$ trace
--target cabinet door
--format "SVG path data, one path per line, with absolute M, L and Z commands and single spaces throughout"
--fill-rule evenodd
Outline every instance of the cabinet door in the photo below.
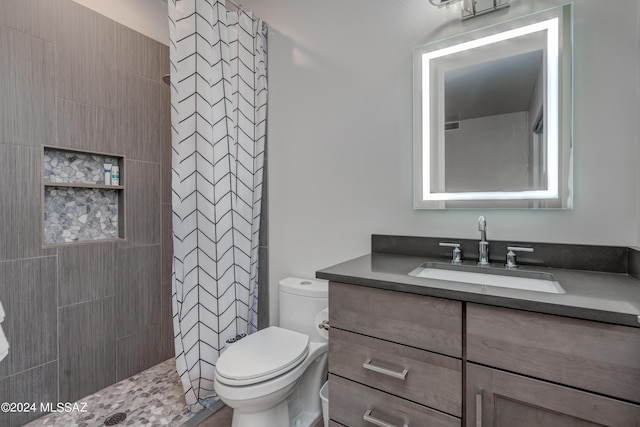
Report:
M 640 406 L 593 394 L 473 364 L 467 363 L 467 380 L 465 414 L 467 427 L 578 427 L 609 426 L 613 427 L 640 426 Z

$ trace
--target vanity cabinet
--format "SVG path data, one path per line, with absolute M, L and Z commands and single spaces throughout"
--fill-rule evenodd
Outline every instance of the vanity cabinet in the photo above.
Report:
M 635 328 L 502 308 L 466 303 L 466 347 L 467 353 L 465 415 L 467 427 L 492 426 L 588 426 L 595 425 L 618 426 L 640 426 L 640 329 Z
M 451 300 L 362 286 L 329 282 L 329 317 L 331 327 L 329 345 L 329 415 L 334 425 L 355 426 L 426 426 L 517 427 L 640 426 L 640 328 L 630 327 Z
M 329 313 L 331 327 L 329 345 L 329 414 L 333 421 L 346 426 L 398 425 L 427 426 L 461 426 L 462 404 L 462 302 L 331 282 L 329 288 Z

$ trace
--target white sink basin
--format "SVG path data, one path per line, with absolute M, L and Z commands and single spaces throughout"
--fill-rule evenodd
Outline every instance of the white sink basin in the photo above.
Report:
M 552 274 L 541 272 L 531 272 L 493 269 L 480 267 L 440 265 L 435 263 L 426 263 L 408 273 L 411 276 L 432 279 L 479 285 L 549 293 L 564 294 L 565 292 Z

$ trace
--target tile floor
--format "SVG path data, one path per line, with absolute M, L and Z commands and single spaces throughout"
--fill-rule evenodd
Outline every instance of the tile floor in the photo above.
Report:
M 232 419 L 232 410 L 218 401 L 199 413 L 191 413 L 184 400 L 183 392 L 179 377 L 175 369 L 175 359 L 170 359 L 151 368 L 84 398 L 78 402 L 86 403 L 86 412 L 51 413 L 26 425 L 30 427 L 103 427 L 105 419 L 109 416 L 121 412 L 126 414 L 127 418 L 116 426 L 123 426 L 216 427 L 231 427 Z M 315 427 L 323 427 L 321 420 Z
M 84 398 L 78 401 L 86 404 L 86 412 L 52 413 L 29 423 L 29 427 L 51 426 L 58 427 L 103 427 L 105 418 L 115 413 L 122 412 L 128 414 L 126 419 L 117 426 L 180 426 L 198 414 L 191 413 L 184 400 L 182 388 L 179 377 L 175 369 L 175 359 L 170 359 L 151 368 Z

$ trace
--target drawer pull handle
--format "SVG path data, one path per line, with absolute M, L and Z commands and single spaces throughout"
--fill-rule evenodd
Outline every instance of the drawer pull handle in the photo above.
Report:
M 482 427 L 482 392 L 480 392 L 476 394 L 475 405 L 476 403 L 476 413 L 475 426 L 478 427 Z
M 380 427 L 396 427 L 396 426 L 383 421 L 372 416 L 371 415 L 372 411 L 371 410 L 367 410 L 363 416 L 363 420 L 372 424 L 376 425 Z M 409 423 L 405 423 L 404 422 L 403 427 L 409 427 Z
M 363 364 L 363 368 L 376 372 L 399 379 L 404 381 L 409 370 L 405 369 L 401 372 L 391 370 L 377 366 L 371 364 L 371 359 L 367 359 Z

